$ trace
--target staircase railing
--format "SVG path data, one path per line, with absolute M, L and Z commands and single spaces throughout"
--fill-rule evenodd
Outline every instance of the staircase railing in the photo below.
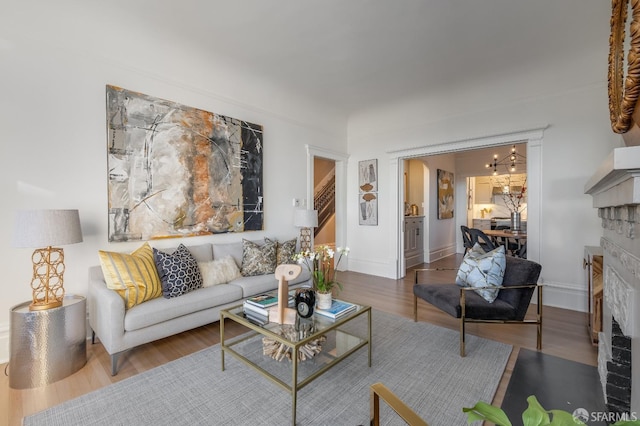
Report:
M 314 207 L 318 212 L 318 227 L 316 231 L 319 232 L 322 228 L 331 218 L 335 213 L 335 175 L 333 175 L 315 195 L 314 198 Z

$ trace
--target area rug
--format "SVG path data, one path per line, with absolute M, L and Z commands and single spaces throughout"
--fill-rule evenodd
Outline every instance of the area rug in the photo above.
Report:
M 606 409 L 597 367 L 575 362 L 539 352 L 521 348 L 502 404 L 502 408 L 511 420 L 514 426 L 522 425 L 522 412 L 529 406 L 525 398 L 534 394 L 543 407 L 548 410 L 555 409 L 563 410 L 572 413 L 580 407 L 590 413 L 605 413 Z M 591 426 L 606 425 L 606 422 L 597 421 L 597 417 L 591 417 L 587 423 Z
M 432 426 L 466 425 L 466 417 L 461 408 L 472 406 L 479 400 L 491 402 L 513 347 L 508 345 L 469 335 L 466 343 L 467 357 L 459 357 L 459 332 L 375 310 L 373 314 L 373 359 L 371 368 L 367 368 L 367 349 L 362 348 L 299 391 L 297 403 L 297 425 L 369 425 L 369 388 L 372 383 L 383 382 Z M 24 418 L 24 426 L 63 425 L 274 425 L 291 424 L 291 398 L 290 394 L 232 356 L 225 354 L 226 370 L 221 372 L 220 346 L 214 346 Z M 383 424 L 403 424 L 383 403 Z M 354 322 L 352 332 L 366 333 L 366 315 Z M 288 361 L 268 360 L 275 369 L 289 370 Z

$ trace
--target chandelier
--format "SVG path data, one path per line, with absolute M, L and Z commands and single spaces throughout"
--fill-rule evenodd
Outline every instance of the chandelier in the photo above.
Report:
M 509 154 L 500 160 L 498 160 L 498 154 L 494 154 L 492 162 L 486 164 L 486 168 L 493 168 L 493 176 L 498 175 L 498 167 L 503 165 L 510 174 L 516 171 L 516 166 L 519 165 L 526 164 L 526 157 L 520 154 L 516 151 L 516 147 L 517 146 L 513 145 Z

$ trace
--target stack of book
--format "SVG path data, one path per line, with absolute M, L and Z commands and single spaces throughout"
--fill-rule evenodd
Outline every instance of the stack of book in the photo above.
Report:
M 243 308 L 245 316 L 247 319 L 259 325 L 266 325 L 269 321 L 269 310 L 270 308 L 278 305 L 278 295 L 262 294 L 249 298 L 243 302 Z M 294 302 L 294 296 L 290 294 L 288 304 L 290 307 Z
M 332 306 L 328 309 L 316 309 L 315 312 L 320 315 L 333 319 L 337 319 L 342 317 L 346 315 L 351 312 L 356 311 L 357 305 L 347 302 L 335 299 L 332 302 Z

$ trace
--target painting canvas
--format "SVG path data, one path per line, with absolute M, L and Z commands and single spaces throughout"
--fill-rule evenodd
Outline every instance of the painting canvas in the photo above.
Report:
M 377 215 L 378 211 L 378 198 L 377 159 L 360 161 L 358 170 L 359 174 L 359 225 L 378 225 L 378 219 Z
M 125 241 L 249 231 L 263 229 L 263 126 L 112 86 L 106 86 L 107 101 L 109 241 Z
M 454 217 L 454 174 L 440 169 L 437 169 L 437 209 L 438 219 L 450 219 Z

